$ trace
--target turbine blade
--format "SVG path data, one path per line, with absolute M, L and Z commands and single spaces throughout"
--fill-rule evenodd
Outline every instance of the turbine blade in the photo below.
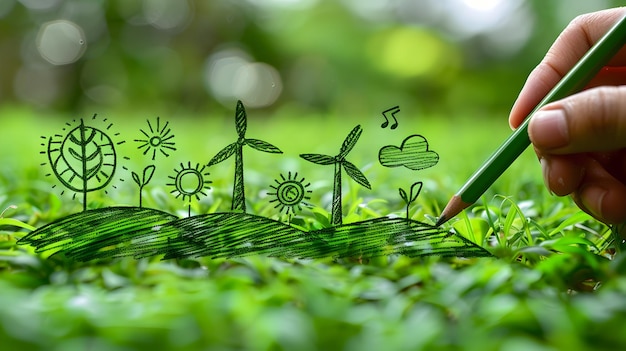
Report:
M 371 186 L 369 182 L 363 173 L 353 164 L 347 161 L 343 161 L 342 164 L 347 174 L 355 181 L 359 184 L 366 188 L 371 189 Z
M 243 101 L 238 100 L 237 103 L 236 108 L 235 121 L 235 125 L 237 133 L 240 138 L 244 138 L 245 136 L 246 131 L 247 127 L 247 116 L 245 108 L 242 102 Z
M 220 151 L 212 158 L 208 164 L 208 166 L 211 166 L 221 162 L 227 159 L 235 153 L 237 148 L 237 142 L 230 144 Z
M 360 125 L 357 125 L 357 126 L 353 128 L 344 141 L 340 149 L 338 156 L 341 159 L 345 158 L 348 153 L 352 150 L 359 138 L 362 132 L 362 129 Z
M 300 157 L 310 162 L 321 165 L 328 165 L 333 164 L 336 162 L 334 157 L 328 156 L 329 155 L 313 154 L 300 154 Z
M 256 139 L 245 139 L 245 143 L 255 149 L 263 152 L 281 154 L 282 152 L 280 149 L 273 145 L 264 141 Z

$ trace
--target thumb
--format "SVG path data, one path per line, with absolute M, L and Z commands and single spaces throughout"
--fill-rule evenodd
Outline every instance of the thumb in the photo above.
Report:
M 626 147 L 626 86 L 612 87 L 604 86 L 590 89 L 545 106 L 535 113 L 530 120 L 528 129 L 529 137 L 533 144 L 539 151 L 555 154 L 565 154 L 585 152 L 618 150 Z

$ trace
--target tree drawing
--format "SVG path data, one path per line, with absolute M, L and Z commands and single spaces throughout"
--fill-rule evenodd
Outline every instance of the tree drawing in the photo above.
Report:
M 356 144 L 362 132 L 361 126 L 357 125 L 348 135 L 344 141 L 337 155 L 333 156 L 318 154 L 302 154 L 299 156 L 310 162 L 321 165 L 334 165 L 334 180 L 333 189 L 332 212 L 332 218 L 331 223 L 334 225 L 342 225 L 342 188 L 342 168 L 346 171 L 347 175 L 359 184 L 371 190 L 371 185 L 363 173 L 353 164 L 345 159 L 347 155 L 353 148 Z
M 87 193 L 105 188 L 112 181 L 117 165 L 117 159 L 114 144 L 110 137 L 101 130 L 90 126 L 86 126 L 82 118 L 77 126 L 68 131 L 66 135 L 56 134 L 48 139 L 47 152 L 49 163 L 56 178 L 68 189 L 75 192 L 74 197 L 80 192 L 83 196 L 83 211 L 87 210 Z M 64 131 L 73 125 L 67 122 L 67 128 L 63 128 Z M 106 131 L 113 125 L 107 124 Z M 97 119 L 95 114 L 92 119 Z M 119 142 L 118 145 L 124 142 Z
M 247 120 L 247 116 L 244 105 L 241 101 L 237 101 L 235 116 L 235 127 L 238 137 L 236 141 L 228 145 L 220 151 L 212 158 L 208 164 L 209 167 L 219 163 L 235 155 L 235 168 L 231 210 L 244 212 L 246 211 L 245 200 L 243 162 L 243 147 L 247 145 L 259 151 L 277 154 L 283 153 L 279 148 L 267 142 L 257 139 L 252 139 L 246 138 Z

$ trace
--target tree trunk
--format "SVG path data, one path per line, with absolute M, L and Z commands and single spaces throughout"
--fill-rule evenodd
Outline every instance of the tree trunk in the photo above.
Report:
M 82 164 L 82 175 L 83 187 L 82 191 L 83 199 L 83 211 L 86 211 L 87 207 L 88 178 L 87 175 L 87 162 L 85 158 L 86 153 L 85 132 L 85 127 L 83 119 L 81 117 L 81 122 L 79 127 L 80 129 L 80 137 L 81 155 L 82 159 L 80 160 Z
M 245 212 L 246 210 L 245 204 L 244 187 L 243 164 L 243 145 L 237 145 L 237 149 L 235 155 L 235 169 L 233 190 L 232 199 L 232 204 L 231 209 L 234 211 L 238 211 Z
M 342 224 L 342 192 L 341 185 L 342 187 L 341 174 L 341 163 L 337 161 L 334 165 L 334 184 L 333 189 L 332 212 L 332 219 L 331 223 L 335 226 Z

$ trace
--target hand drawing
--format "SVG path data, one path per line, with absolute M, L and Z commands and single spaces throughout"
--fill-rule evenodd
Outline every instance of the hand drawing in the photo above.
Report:
M 385 146 L 380 149 L 378 157 L 380 164 L 386 167 L 405 167 L 412 170 L 422 170 L 434 166 L 439 161 L 439 156 L 435 151 L 429 150 L 429 146 L 427 141 L 422 135 L 410 135 L 404 139 L 399 147 L 391 145 Z M 420 181 L 412 184 L 408 193 L 403 189 L 399 187 L 399 192 L 400 196 L 404 201 L 406 205 L 406 218 L 409 219 L 409 212 L 410 204 L 416 200 L 421 191 L 424 183 Z
M 238 140 L 230 144 L 217 153 L 208 164 L 209 167 L 227 159 L 235 154 L 235 169 L 232 205 L 231 210 L 245 212 L 246 209 L 245 200 L 243 162 L 243 146 L 247 145 L 259 151 L 270 153 L 277 153 L 281 155 L 282 151 L 270 143 L 256 139 L 249 139 L 245 138 L 247 126 L 247 115 L 243 103 L 240 101 L 237 102 L 235 117 L 235 126 L 238 137 Z
M 209 174 L 208 172 L 204 172 L 205 167 L 203 165 L 201 169 L 199 163 L 194 167 L 191 166 L 191 162 L 185 167 L 181 162 L 179 170 L 175 169 L 175 176 L 167 176 L 173 181 L 165 185 L 175 188 L 169 193 L 174 194 L 176 198 L 182 197 L 183 202 L 187 198 L 188 216 L 191 217 L 191 201 L 194 196 L 198 201 L 200 195 L 207 196 L 205 190 L 210 189 L 209 184 L 212 182 L 205 179 Z
M 65 135 L 56 134 L 48 139 L 47 150 L 41 153 L 47 153 L 49 164 L 53 173 L 63 186 L 74 192 L 74 199 L 79 192 L 83 195 L 83 210 L 87 210 L 87 193 L 103 189 L 110 183 L 114 176 L 117 165 L 117 158 L 114 142 L 103 130 L 90 126 L 86 126 L 84 121 L 81 117 L 76 127 L 67 122 L 63 132 L 72 127 Z M 105 130 L 109 130 L 113 124 L 107 124 L 107 118 L 101 121 L 106 125 Z M 93 115 L 92 121 L 96 120 L 97 115 Z M 118 145 L 125 142 L 121 141 Z
M 238 101 L 235 116 L 235 128 L 239 139 L 219 151 L 207 165 L 180 163 L 166 185 L 172 188 L 171 193 L 187 203 L 187 217 L 181 218 L 162 211 L 143 207 L 140 194 L 139 207 L 114 207 L 90 209 L 61 218 L 31 232 L 17 242 L 35 247 L 36 252 L 61 253 L 72 260 L 85 261 L 103 258 L 130 257 L 138 258 L 164 255 L 164 259 L 192 257 L 231 258 L 252 255 L 262 255 L 299 258 L 346 257 L 370 258 L 383 255 L 398 254 L 414 257 L 430 255 L 472 257 L 492 256 L 485 249 L 452 232 L 409 218 L 409 206 L 417 199 L 424 182 L 413 182 L 408 192 L 400 187 L 399 192 L 406 205 L 407 218 L 383 217 L 343 224 L 341 202 L 342 171 L 362 186 L 370 189 L 371 185 L 363 173 L 346 158 L 355 146 L 363 132 L 360 124 L 353 128 L 344 140 L 336 156 L 317 154 L 300 154 L 303 159 L 319 165 L 333 165 L 334 173 L 331 227 L 306 231 L 291 224 L 291 216 L 302 209 L 303 200 L 310 200 L 310 183 L 296 173 L 281 174 L 270 187 L 271 204 L 289 217 L 287 223 L 245 212 L 242 151 L 244 144 L 268 153 L 283 153 L 268 142 L 245 138 L 247 124 L 244 106 Z M 67 123 L 67 136 L 56 135 L 48 141 L 48 156 L 54 173 L 66 187 L 83 194 L 104 187 L 110 180 L 115 169 L 115 151 L 111 139 L 99 129 L 87 126 L 82 119 L 76 126 Z M 232 211 L 191 215 L 191 201 L 207 194 L 209 184 L 207 167 L 221 162 L 235 154 L 235 176 Z M 432 166 L 438 161 L 438 155 L 429 149 L 426 139 L 419 135 L 410 135 L 398 146 L 388 145 L 379 150 L 379 162 L 386 167 L 406 167 L 417 171 Z M 148 121 L 149 132 L 141 130 L 146 139 L 136 139 L 145 154 L 170 156 L 168 152 L 175 150 L 168 122 L 161 126 L 158 117 L 154 128 Z M 141 192 L 154 176 L 156 165 L 149 165 L 139 174 L 132 171 L 132 177 Z
M 286 179 L 283 174 L 280 174 L 281 180 L 275 179 L 274 181 L 277 185 L 270 185 L 274 192 L 268 192 L 268 195 L 274 197 L 269 203 L 276 203 L 275 208 L 279 208 L 280 213 L 284 211 L 288 218 L 288 222 L 290 222 L 291 216 L 295 214 L 295 209 L 302 210 L 301 203 L 305 200 L 310 200 L 310 195 L 311 191 L 307 189 L 310 185 L 310 183 L 304 183 L 305 178 L 298 179 L 298 173 L 292 174 L 290 171 Z
M 390 112 L 391 116 L 394 121 L 392 125 L 390 127 L 392 130 L 397 128 L 398 126 L 398 122 L 395 116 L 396 113 L 400 112 L 400 110 L 399 106 L 395 106 L 393 107 L 388 109 L 382 112 L 384 119 L 385 117 L 385 122 L 382 123 L 381 126 L 383 129 L 389 126 L 389 119 L 386 114 Z
M 352 150 L 359 138 L 362 132 L 361 126 L 357 125 L 348 135 L 344 141 L 337 155 L 333 156 L 318 154 L 302 154 L 299 156 L 310 162 L 321 165 L 334 165 L 334 171 L 333 195 L 332 206 L 332 219 L 331 224 L 338 225 L 342 224 L 342 171 L 342 167 L 350 178 L 366 188 L 371 189 L 371 185 L 363 173 L 353 164 L 345 159 L 348 153 Z

